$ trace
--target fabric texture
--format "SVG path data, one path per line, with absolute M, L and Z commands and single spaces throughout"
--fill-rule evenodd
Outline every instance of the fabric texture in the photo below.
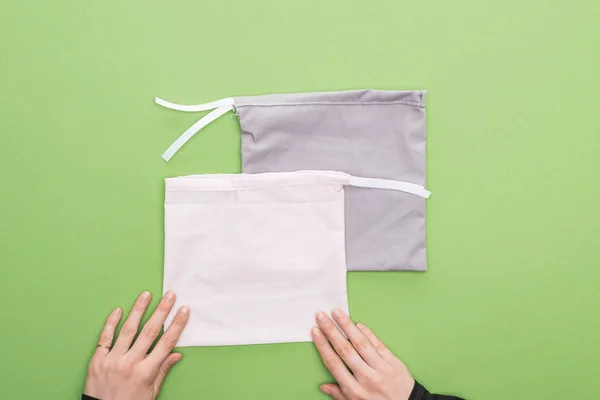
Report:
M 244 173 L 255 173 L 306 170 L 329 170 L 342 171 L 356 176 L 404 181 L 425 186 L 425 91 L 389 91 L 361 90 L 340 92 L 284 94 L 234 98 L 235 110 L 240 120 L 242 135 L 242 169 Z M 349 187 L 346 191 L 345 205 L 347 266 L 349 270 L 426 270 L 425 199 L 412 194 L 376 189 Z
M 310 341 L 316 313 L 337 308 L 348 311 L 344 235 L 344 185 L 348 184 L 349 176 L 342 173 L 308 171 L 287 173 L 199 175 L 166 179 L 164 291 L 173 290 L 177 295 L 177 303 L 164 326 L 170 325 L 176 309 L 185 304 L 190 307 L 190 320 L 177 346 L 209 346 Z

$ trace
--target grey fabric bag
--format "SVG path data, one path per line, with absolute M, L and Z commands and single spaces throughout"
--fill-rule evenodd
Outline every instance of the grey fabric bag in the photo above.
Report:
M 157 99 L 157 103 L 169 108 L 186 111 L 214 110 L 185 132 L 162 157 L 168 160 L 196 131 L 233 108 L 239 117 L 242 135 L 242 169 L 244 173 L 283 172 L 302 170 L 326 170 L 341 171 L 355 176 L 403 181 L 425 187 L 425 160 L 426 146 L 425 91 L 394 91 L 360 90 L 356 91 L 288 94 L 236 97 L 197 106 L 183 106 Z M 426 270 L 425 198 L 409 193 L 371 188 L 347 187 L 345 200 L 346 214 L 346 253 L 348 270 Z

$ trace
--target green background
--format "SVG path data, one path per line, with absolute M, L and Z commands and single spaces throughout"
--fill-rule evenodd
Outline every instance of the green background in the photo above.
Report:
M 0 342 L 0 399 L 76 398 L 82 390 L 86 367 L 106 315 L 117 305 L 129 309 L 140 290 L 161 291 L 163 177 L 197 173 L 240 172 L 239 127 L 235 118 L 223 117 L 194 137 L 168 165 L 159 157 L 169 144 L 200 116 L 162 109 L 152 103 L 155 95 L 183 103 L 198 103 L 236 95 L 355 89 L 428 89 L 428 186 L 434 194 L 428 203 L 428 273 L 349 273 L 349 296 L 353 317 L 370 325 L 427 387 L 476 399 L 547 399 L 600 398 L 600 268 L 600 112 L 600 2 L 589 0 L 563 2 L 458 0 L 454 1 L 210 1 L 23 0 L 0 3 L 0 299 L 2 320 Z M 299 344 L 183 349 L 184 358 L 165 382 L 163 399 L 318 399 L 318 385 L 330 379 L 310 343 Z

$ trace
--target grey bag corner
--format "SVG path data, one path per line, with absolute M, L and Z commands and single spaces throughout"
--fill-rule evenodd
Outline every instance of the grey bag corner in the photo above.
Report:
M 425 186 L 426 124 L 425 109 L 427 92 L 423 90 L 401 91 L 358 90 L 338 92 L 304 93 L 235 97 L 235 111 L 240 119 L 242 138 L 242 169 L 244 173 L 283 172 L 302 170 L 336 170 L 362 177 L 398 180 Z M 346 249 L 348 270 L 403 270 L 426 271 L 426 199 L 411 194 L 386 190 L 351 187 L 346 191 Z

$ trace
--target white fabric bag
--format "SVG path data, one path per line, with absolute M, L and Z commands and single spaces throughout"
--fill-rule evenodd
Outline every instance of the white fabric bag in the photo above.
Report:
M 190 320 L 177 346 L 208 346 L 311 341 L 310 333 L 317 312 L 339 308 L 347 312 L 344 205 L 344 185 L 366 186 L 421 193 L 422 187 L 401 182 L 358 178 L 343 173 L 322 171 L 301 171 L 280 173 L 199 175 L 166 179 L 164 291 L 173 290 L 177 295 L 177 304 L 164 326 L 170 325 L 176 309 L 185 304 L 190 307 Z

